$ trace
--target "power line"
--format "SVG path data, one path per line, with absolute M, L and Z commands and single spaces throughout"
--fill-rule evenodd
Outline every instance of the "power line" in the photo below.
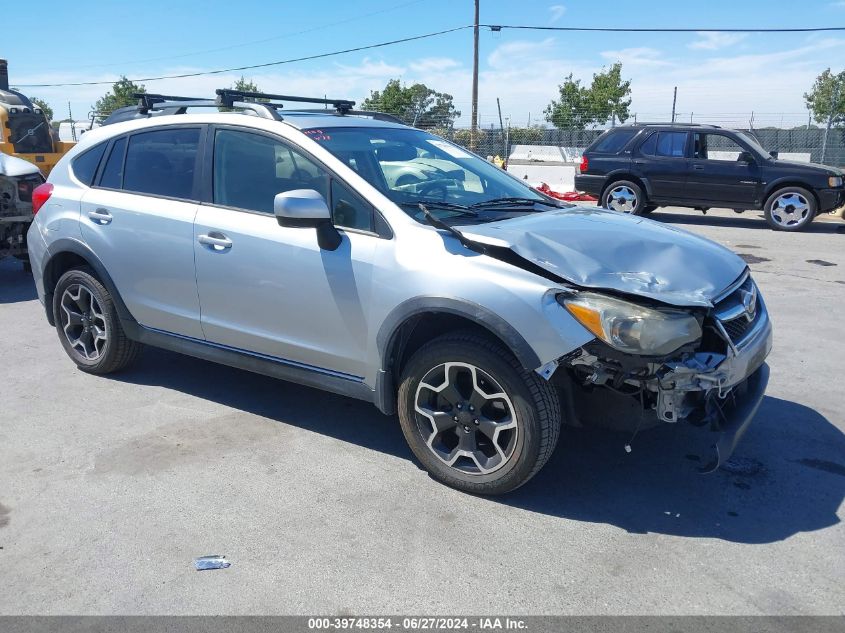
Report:
M 466 25 L 458 27 L 400 39 L 325 53 L 271 62 L 230 68 L 162 76 L 131 79 L 132 82 L 144 82 L 219 74 L 280 65 L 329 57 L 349 53 L 372 49 L 434 37 L 472 28 L 475 25 Z M 80 82 L 68 82 L 48 84 L 15 84 L 19 88 L 35 88 L 73 86 L 108 85 L 115 83 L 115 79 L 106 81 Z
M 819 27 L 797 28 L 678 28 L 670 27 L 666 28 L 654 27 L 637 28 L 633 27 L 561 27 L 549 26 L 484 24 L 480 26 L 496 31 L 506 29 L 575 32 L 623 32 L 678 33 L 772 33 L 845 31 L 845 27 Z
M 548 26 L 480 24 L 479 27 L 487 28 L 494 32 L 504 29 L 576 32 L 638 32 L 681 33 L 700 32 L 753 33 L 822 32 L 845 31 L 845 27 L 779 28 L 643 28 L 627 27 L 623 28 L 605 27 L 558 27 Z M 223 69 L 132 79 L 133 83 L 185 78 L 234 72 L 281 65 L 330 57 L 338 55 L 384 47 L 407 42 L 425 39 L 473 28 L 475 24 L 470 24 L 425 34 L 330 52 L 282 60 Z M 114 84 L 114 80 L 106 81 L 80 82 L 69 82 L 46 84 L 15 84 L 21 88 L 34 88 L 103 85 Z

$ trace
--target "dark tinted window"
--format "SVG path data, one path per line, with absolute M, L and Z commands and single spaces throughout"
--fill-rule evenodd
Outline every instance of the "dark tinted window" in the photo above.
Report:
M 279 141 L 263 135 L 233 130 L 218 130 L 215 135 L 213 177 L 213 202 L 221 205 L 269 213 L 273 213 L 274 198 L 278 193 L 299 189 L 315 189 L 328 200 L 328 177 L 325 171 L 308 158 Z
M 123 188 L 128 191 L 186 199 L 191 197 L 200 130 L 196 128 L 188 129 L 173 128 L 135 134 L 130 137 L 126 158 L 126 164 Z
M 657 145 L 657 133 L 652 133 L 642 144 L 639 149 L 640 153 L 647 155 L 654 155 L 656 151 Z
M 667 157 L 684 157 L 687 136 L 686 132 L 662 132 L 658 132 L 656 155 Z
M 116 140 L 113 145 L 107 161 L 99 184 L 103 187 L 118 189 L 122 186 L 123 172 L 123 161 L 126 145 L 126 137 Z
M 630 129 L 611 132 L 604 138 L 600 141 L 593 151 L 607 153 L 616 153 L 623 149 L 633 137 L 637 134 L 638 130 Z
M 372 218 L 373 211 L 371 207 L 363 203 L 344 185 L 336 180 L 332 180 L 331 187 L 332 215 L 333 223 L 337 226 L 372 231 L 373 227 Z
M 89 186 L 92 184 L 98 166 L 105 150 L 106 142 L 101 144 L 81 154 L 73 160 L 71 166 L 74 176 L 81 182 Z

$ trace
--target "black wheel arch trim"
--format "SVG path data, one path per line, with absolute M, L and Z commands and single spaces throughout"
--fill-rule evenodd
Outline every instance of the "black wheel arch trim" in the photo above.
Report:
M 613 183 L 624 180 L 628 180 L 637 183 L 642 183 L 646 196 L 649 201 L 652 196 L 652 188 L 648 178 L 634 174 L 627 170 L 617 170 L 607 174 L 599 195 L 600 201 L 606 191 Z
M 135 319 L 128 310 L 114 282 L 101 261 L 85 243 L 78 239 L 65 237 L 58 239 L 50 244 L 47 249 L 47 262 L 42 271 L 45 296 L 44 307 L 50 324 L 55 325 L 52 307 L 55 283 L 60 275 L 52 279 L 53 274 L 52 265 L 55 258 L 64 253 L 71 253 L 85 260 L 94 271 L 99 279 L 110 293 L 119 317 L 123 321 L 135 323 Z
M 820 207 L 820 200 L 815 187 L 807 183 L 788 176 L 785 176 L 767 184 L 765 190 L 762 202 L 764 206 L 773 194 L 780 189 L 791 187 L 798 187 L 807 190 L 813 196 L 818 211 Z
M 400 329 L 409 319 L 428 313 L 442 313 L 463 317 L 479 325 L 501 340 L 527 370 L 534 370 L 542 364 L 537 354 L 518 331 L 500 316 L 480 305 L 467 300 L 447 297 L 427 296 L 408 300 L 395 307 L 384 320 L 377 334 L 376 340 L 381 367 L 376 377 L 375 394 L 375 404 L 383 413 L 390 414 L 396 412 L 396 378 L 393 374 L 392 359 L 398 350 Z

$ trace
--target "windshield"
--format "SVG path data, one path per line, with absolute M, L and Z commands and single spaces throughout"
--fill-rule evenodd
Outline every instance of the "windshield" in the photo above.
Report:
M 400 128 L 323 128 L 302 130 L 341 160 L 417 220 L 425 221 L 418 205 L 422 202 L 440 219 L 474 216 L 481 221 L 500 218 L 508 209 L 500 209 L 496 203 L 505 203 L 506 207 L 535 211 L 546 210 L 547 206 L 534 207 L 534 203 L 557 206 L 547 198 L 490 163 L 443 139 L 419 130 Z

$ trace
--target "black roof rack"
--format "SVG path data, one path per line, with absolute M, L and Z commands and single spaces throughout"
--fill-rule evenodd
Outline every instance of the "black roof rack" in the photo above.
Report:
M 123 107 L 114 111 L 103 121 L 102 125 L 135 119 L 155 116 L 187 113 L 188 108 L 202 107 L 227 108 L 253 111 L 257 116 L 282 121 L 278 110 L 283 108 L 282 101 L 330 106 L 334 109 L 333 114 L 369 117 L 376 120 L 404 124 L 402 120 L 391 114 L 376 111 L 362 110 L 354 110 L 355 101 L 344 99 L 315 98 L 299 96 L 243 91 L 227 88 L 216 90 L 216 99 L 199 98 L 151 93 L 136 93 L 131 96 L 138 101 L 137 105 Z M 330 114 L 330 109 L 299 109 L 291 112 Z
M 216 89 L 217 101 L 222 105 L 228 107 L 232 107 L 232 103 L 255 99 L 266 104 L 273 101 L 280 101 L 305 103 L 331 105 L 340 114 L 344 114 L 351 111 L 355 104 L 355 101 L 343 99 L 337 99 L 317 98 L 287 95 L 281 95 L 269 93 L 240 91 L 232 89 Z M 272 107 L 282 107 L 281 104 L 272 104 Z

